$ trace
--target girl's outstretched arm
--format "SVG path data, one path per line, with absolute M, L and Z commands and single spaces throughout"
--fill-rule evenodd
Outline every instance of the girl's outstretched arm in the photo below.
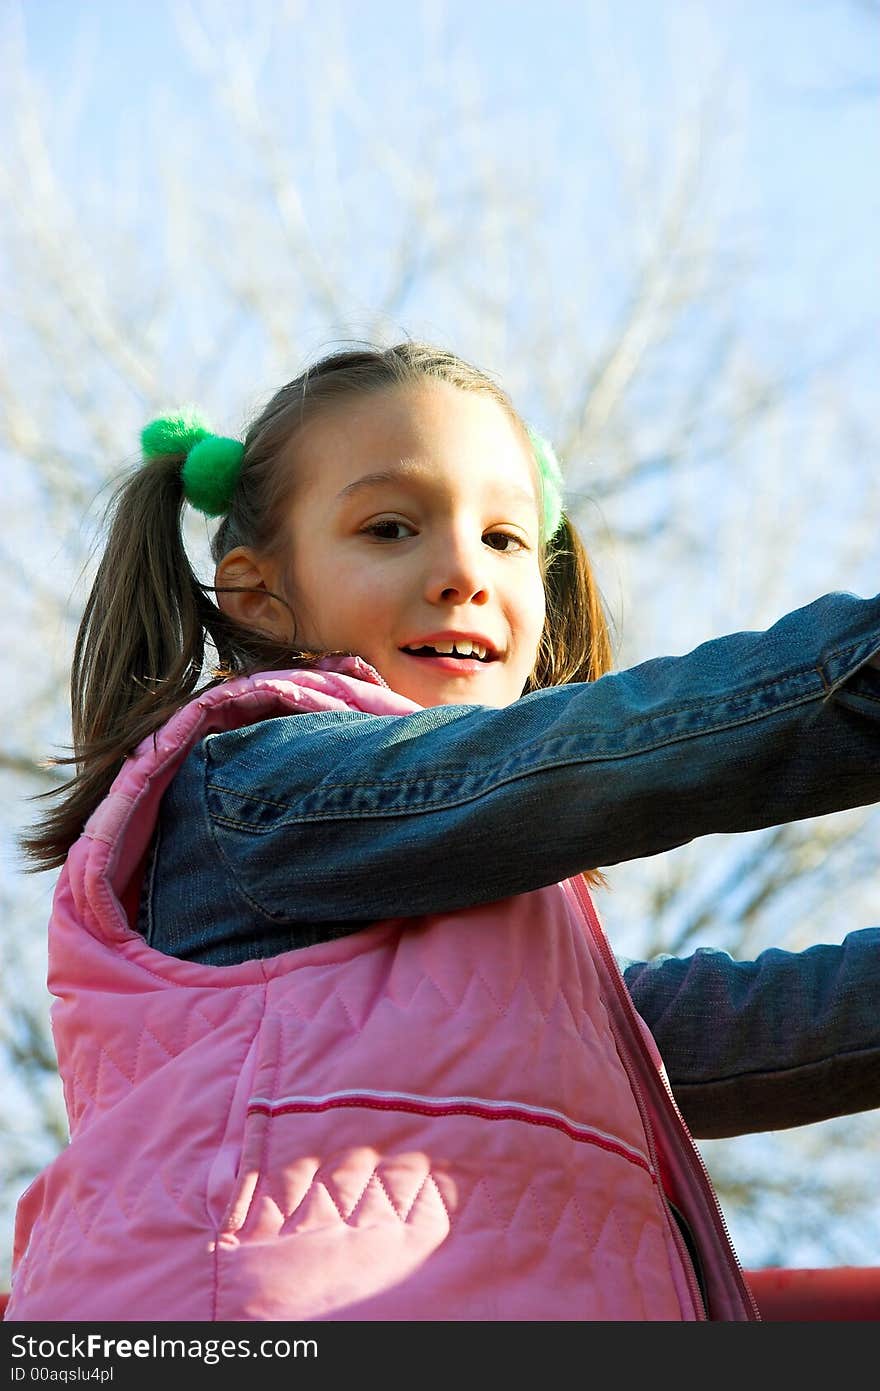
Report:
M 663 955 L 650 962 L 620 962 L 633 1001 L 658 1043 L 676 1100 L 692 1133 L 699 1138 L 716 1138 L 807 1124 L 880 1107 L 880 926 L 850 933 L 840 945 L 816 945 L 798 953 L 769 948 L 752 961 L 736 961 L 724 951 L 700 949 L 686 959 Z
M 209 920 L 236 915 L 252 939 L 255 906 L 270 925 L 358 923 L 462 908 L 533 890 L 582 872 L 666 851 L 702 835 L 748 831 L 880 801 L 880 673 L 867 663 L 880 649 L 880 595 L 869 600 L 835 592 L 787 615 L 767 631 L 741 632 L 705 643 L 685 656 L 656 659 L 590 683 L 556 687 L 529 695 L 504 708 L 442 705 L 401 716 L 376 716 L 356 710 L 296 715 L 205 738 L 190 755 L 162 802 L 160 866 L 172 915 L 182 874 L 201 874 Z M 153 925 L 165 915 L 159 902 Z

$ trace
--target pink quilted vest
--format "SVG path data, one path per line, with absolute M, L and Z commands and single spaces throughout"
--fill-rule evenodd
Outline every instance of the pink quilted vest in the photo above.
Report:
M 636 1015 L 581 879 L 453 914 L 384 921 L 342 939 L 230 967 L 203 966 L 164 956 L 131 929 L 142 866 L 163 792 L 192 744 L 209 733 L 295 712 L 352 708 L 382 715 L 415 711 L 357 658 L 320 670 L 271 673 L 227 682 L 194 699 L 131 756 L 71 851 L 56 888 L 49 938 L 53 1028 L 69 1117 L 71 1143 L 31 1184 L 19 1203 L 9 1320 L 690 1320 L 706 1318 L 695 1274 L 668 1199 L 683 1213 L 699 1248 L 711 1319 L 758 1319 L 704 1168 L 673 1102 L 652 1040 Z

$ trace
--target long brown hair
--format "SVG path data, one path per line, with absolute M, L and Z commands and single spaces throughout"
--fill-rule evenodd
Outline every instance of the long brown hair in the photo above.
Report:
M 32 870 L 59 867 L 92 811 L 107 793 L 124 760 L 197 692 L 229 676 L 312 664 L 324 654 L 277 642 L 235 621 L 210 597 L 216 590 L 198 580 L 187 556 L 182 533 L 182 453 L 151 459 L 121 480 L 107 507 L 107 543 L 78 630 L 71 668 L 72 756 L 52 759 L 54 765 L 76 764 L 76 774 L 60 788 L 38 795 L 61 800 L 20 843 Z M 215 564 L 235 547 L 246 546 L 264 555 L 279 554 L 286 543 L 279 520 L 296 484 L 291 447 L 299 428 L 322 412 L 359 394 L 436 379 L 495 399 L 529 442 L 526 427 L 505 391 L 487 374 L 446 350 L 409 339 L 390 348 L 343 350 L 324 357 L 278 391 L 245 433 L 242 469 L 231 506 L 211 540 Z M 570 682 L 595 680 L 612 667 L 611 643 L 603 604 L 583 543 L 566 518 L 541 556 L 548 612 L 535 667 L 523 693 Z

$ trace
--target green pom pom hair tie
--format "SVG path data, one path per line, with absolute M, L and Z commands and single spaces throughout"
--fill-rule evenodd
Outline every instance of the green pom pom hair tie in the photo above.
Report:
M 527 424 L 526 428 L 534 452 L 541 482 L 543 506 L 543 532 L 546 540 L 552 539 L 563 522 L 563 480 L 560 462 L 550 442 Z
M 185 455 L 181 470 L 184 494 L 189 504 L 209 517 L 221 516 L 228 511 L 240 473 L 245 448 L 240 441 L 212 433 L 194 410 L 186 410 L 177 415 L 157 418 L 148 424 L 140 434 L 144 461 L 164 456 Z

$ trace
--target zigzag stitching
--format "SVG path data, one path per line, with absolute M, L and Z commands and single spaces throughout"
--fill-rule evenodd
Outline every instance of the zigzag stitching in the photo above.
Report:
M 282 1216 L 284 1225 L 289 1221 L 301 1206 L 308 1194 L 315 1185 L 319 1166 L 314 1168 L 311 1175 L 303 1187 L 299 1198 L 287 1212 L 269 1188 L 269 1176 L 260 1176 L 257 1183 L 254 1194 L 254 1200 L 258 1192 L 265 1191 L 278 1208 Z M 332 1199 L 332 1195 L 328 1191 L 328 1196 Z M 265 1190 L 262 1188 L 265 1183 Z
M 553 1230 L 549 1225 L 538 1194 L 537 1185 L 529 1184 L 527 1189 L 531 1194 L 537 1214 L 539 1223 L 546 1239 L 550 1239 Z M 557 1228 L 559 1224 L 559 1218 L 564 1210 L 564 1205 L 557 1219 Z
M 302 1001 L 297 999 L 293 991 L 284 996 L 284 1007 L 283 1014 L 279 1009 L 279 1017 L 282 1022 L 282 1027 L 286 1028 L 288 1021 L 293 1025 L 313 1024 L 317 1018 L 323 1014 L 333 1002 L 338 1003 L 348 1022 L 352 1032 L 358 1034 L 364 1026 L 357 1021 L 349 1005 L 338 987 L 334 987 L 330 992 L 319 1000 L 316 1008 L 309 1010 L 305 1008 Z
M 513 982 L 505 998 L 498 992 L 497 983 L 490 982 L 478 967 L 473 967 L 457 997 L 452 996 L 428 969 L 424 969 L 406 999 L 402 999 L 397 993 L 391 997 L 398 1008 L 408 1008 L 420 987 L 426 983 L 431 985 L 449 1009 L 455 1011 L 460 1009 L 466 996 L 476 981 L 480 982 L 500 1015 L 508 1014 L 511 1003 L 519 988 L 524 986 L 531 997 L 533 1005 L 545 1024 L 549 1021 L 550 1012 L 543 1008 L 526 974 L 520 974 Z M 572 1022 L 579 1034 L 584 1021 L 585 1013 L 582 1002 L 577 1012 L 564 991 L 560 988 L 554 994 L 553 1000 L 562 999 Z
M 133 1075 L 129 1075 L 104 1045 L 98 1047 L 87 1059 L 82 1057 L 71 1065 L 69 1076 L 71 1086 L 84 1095 L 95 1109 L 101 1110 L 99 1099 L 99 1077 L 104 1060 L 110 1063 L 132 1088 L 136 1085 L 138 1075 L 137 1066 L 144 1033 L 150 1033 L 161 1050 L 167 1054 L 170 1060 L 174 1057 L 145 1024 L 141 1029 L 134 1057 L 135 1071 Z M 86 1061 L 94 1061 L 94 1078 L 91 1085 L 84 1079 L 83 1066 Z M 80 1097 L 70 1098 L 76 1105 L 76 1115 L 71 1115 L 71 1122 L 79 1120 L 84 1109 Z
M 93 1204 L 94 1209 L 91 1221 L 86 1224 L 80 1211 L 78 1201 L 75 1197 L 71 1199 L 71 1209 L 74 1213 L 84 1241 L 89 1241 L 92 1228 L 96 1225 L 113 1191 L 104 1193 L 102 1202 Z
M 321 1187 L 327 1195 L 343 1223 L 347 1224 L 360 1203 L 372 1176 L 372 1174 L 367 1177 L 363 1188 L 354 1203 L 347 1216 L 331 1191 L 327 1183 L 314 1177 L 307 1193 L 313 1187 Z M 319 1172 L 315 1169 L 315 1175 Z
M 96 1070 L 96 1105 L 97 1103 L 97 1079 L 102 1069 L 101 1065 L 104 1060 L 114 1067 L 119 1074 L 127 1081 L 130 1087 L 134 1087 L 136 1079 L 134 1075 L 130 1075 L 116 1060 L 106 1047 L 101 1046 L 98 1051 L 98 1067 Z
M 611 1221 L 614 1223 L 622 1246 L 626 1246 L 626 1237 L 616 1210 L 616 1206 L 612 1206 L 605 1221 Z M 636 1244 L 636 1249 L 638 1252 L 638 1247 L 645 1229 L 643 1223 L 640 1233 L 639 1238 Z
M 341 1221 L 347 1225 L 351 1225 L 371 1185 L 378 1189 L 386 1201 L 393 1215 L 404 1225 L 408 1222 L 415 1206 L 427 1185 L 431 1184 L 446 1215 L 447 1221 L 451 1220 L 446 1202 L 430 1170 L 425 1174 L 405 1209 L 399 1209 L 380 1174 L 378 1167 L 374 1167 L 367 1176 L 361 1189 L 347 1213 L 343 1208 L 326 1181 L 317 1179 L 317 1168 L 303 1198 L 286 1218 L 276 1201 L 276 1204 L 283 1221 L 287 1221 L 302 1204 L 309 1191 L 318 1187 L 322 1188 L 337 1212 Z
M 432 1173 L 429 1171 L 426 1180 L 431 1182 L 438 1197 L 447 1219 L 447 1223 L 451 1226 L 452 1218 L 445 1199 Z
M 451 998 L 431 973 L 425 970 L 421 979 L 430 982 L 450 1011 L 460 1009 L 467 994 L 476 979 L 480 982 L 500 1016 L 508 1014 L 514 997 L 522 987 L 530 997 L 535 1010 L 546 1026 L 557 1001 L 562 1002 L 577 1033 L 580 1038 L 585 1024 L 590 1022 L 582 1000 L 577 1010 L 561 987 L 554 992 L 550 1010 L 545 1009 L 536 994 L 533 985 L 525 974 L 520 975 L 514 980 L 505 1000 L 497 991 L 497 987 L 490 983 L 479 969 L 474 968 L 458 998 Z M 411 1003 L 411 998 L 405 1002 L 407 1006 Z
M 421 1181 L 404 1212 L 398 1214 L 404 1223 L 408 1221 L 411 1214 L 430 1177 L 431 1177 L 429 1169 L 423 1176 Z
M 505 1225 L 502 1220 L 487 1180 L 484 1174 L 474 1186 L 469 1197 L 466 1207 L 469 1207 L 479 1189 L 483 1188 L 486 1201 L 496 1225 L 499 1229 L 503 1229 Z M 461 1207 L 460 1213 L 464 1211 L 464 1207 Z
M 148 1036 L 165 1056 L 168 1061 L 173 1061 L 177 1055 L 168 1048 L 148 1025 L 144 1023 L 140 1032 L 134 1058 L 134 1069 L 135 1077 L 142 1077 L 140 1065 L 141 1053 L 145 1038 Z
M 387 1189 L 377 1166 L 370 1178 L 375 1180 L 376 1184 L 382 1192 L 398 1220 L 403 1224 L 405 1220 Z M 424 1179 L 419 1190 L 424 1186 Z
M 601 1227 L 597 1230 L 589 1225 L 585 1218 L 575 1193 L 571 1193 L 568 1200 L 573 1207 L 578 1219 L 586 1243 L 591 1255 L 595 1254 L 607 1217 L 603 1222 Z
M 97 1086 L 97 1074 L 99 1059 L 99 1054 L 92 1053 L 87 1059 L 71 1059 L 68 1076 L 71 1088 L 75 1088 L 86 1097 L 93 1107 L 97 1106 L 96 1090 Z M 94 1061 L 94 1081 L 91 1087 L 83 1079 L 82 1070 L 83 1062 L 91 1062 Z
M 353 1032 L 359 1033 L 362 1026 L 357 1023 L 350 1007 L 338 987 L 332 991 L 333 998 L 337 1000 L 345 1015 Z
M 183 1036 L 183 1049 L 190 1047 L 194 1041 L 200 1041 L 207 1034 L 212 1033 L 217 1026 L 217 1021 L 206 1015 L 199 1004 L 185 1011 L 186 1025 Z M 234 1019 L 247 995 L 243 992 L 232 1009 L 222 1022 L 227 1023 Z M 191 1031 L 193 1023 L 197 1019 L 201 1020 L 204 1026 L 204 1033 L 194 1037 Z
M 480 970 L 476 969 L 472 973 L 466 991 L 470 989 L 471 982 L 476 979 L 482 984 L 498 1015 L 503 1016 L 507 1014 L 518 982 L 514 982 L 514 989 L 505 1002 L 500 998 Z
M 428 971 L 424 971 L 410 991 L 408 997 L 404 1000 L 400 999 L 398 993 L 389 990 L 387 997 L 392 1004 L 402 1012 L 410 1008 L 417 993 L 426 983 L 432 987 L 449 1010 L 456 1010 L 460 1007 L 461 999 L 452 1001 L 432 975 Z
M 134 1071 L 130 1074 L 105 1045 L 101 1045 L 93 1055 L 95 1062 L 95 1076 L 91 1086 L 84 1080 L 81 1061 L 71 1068 L 71 1081 L 87 1097 L 94 1107 L 100 1108 L 98 1079 L 104 1062 L 108 1062 L 128 1083 L 131 1088 L 136 1086 L 139 1076 L 139 1062 L 145 1034 L 149 1036 L 171 1062 L 181 1055 L 172 1051 L 145 1022 L 140 1031 L 133 1059 Z M 206 1033 L 213 1031 L 215 1024 L 196 1009 L 187 1012 L 187 1029 L 190 1025 L 192 1015 L 196 1015 L 204 1021 Z M 184 1046 L 189 1046 L 193 1039 L 186 1040 Z
M 518 1192 L 514 1205 L 507 1223 L 503 1225 L 509 1230 L 513 1225 L 517 1217 L 518 1212 L 526 1199 L 531 1196 L 531 1184 L 527 1184 Z
M 543 1020 L 545 1025 L 549 1023 L 553 1009 L 557 1001 L 561 1001 L 567 1011 L 572 1024 L 578 1037 L 582 1039 L 584 1025 L 592 1023 L 581 999 L 577 1013 L 565 991 L 560 987 L 554 994 L 550 1010 L 545 1011 L 535 992 L 534 987 L 526 975 L 521 975 L 517 981 L 513 993 L 522 985 L 531 997 L 535 1008 Z M 596 1035 L 595 1029 L 591 1028 L 592 1037 Z

